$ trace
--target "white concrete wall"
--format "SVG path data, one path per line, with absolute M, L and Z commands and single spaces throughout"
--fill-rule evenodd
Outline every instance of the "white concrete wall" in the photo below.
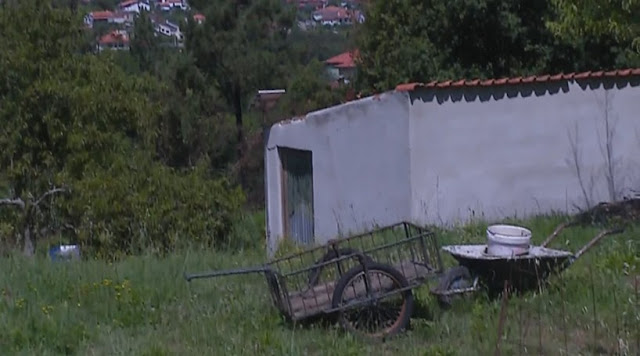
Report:
M 605 97 L 608 97 L 610 128 L 614 130 L 612 139 L 615 162 L 615 175 L 618 191 L 631 186 L 640 187 L 640 86 L 616 87 L 609 81 L 607 91 L 599 82 L 593 82 L 599 87 L 591 88 L 584 83 L 564 82 L 549 87 L 550 83 L 502 87 L 480 87 L 473 89 L 425 89 L 411 92 L 410 127 L 411 173 L 412 189 L 412 214 L 414 221 L 424 223 L 450 224 L 461 223 L 474 216 L 490 220 L 498 220 L 508 216 L 522 216 L 559 210 L 571 212 L 575 204 L 584 208 L 584 198 L 574 169 L 569 134 L 574 137 L 578 128 L 578 145 L 586 190 L 593 203 L 610 200 L 604 175 L 605 161 L 600 147 L 606 144 L 605 123 Z
M 267 237 L 270 256 L 283 234 L 281 183 L 281 165 L 277 147 L 311 150 L 313 155 L 314 219 L 316 242 L 321 243 L 338 236 L 370 229 L 375 225 L 383 225 L 410 218 L 410 191 L 408 129 L 409 103 L 405 93 L 390 93 L 363 99 L 332 108 L 308 114 L 305 118 L 275 124 L 268 132 L 266 138 L 265 167 L 267 210 Z

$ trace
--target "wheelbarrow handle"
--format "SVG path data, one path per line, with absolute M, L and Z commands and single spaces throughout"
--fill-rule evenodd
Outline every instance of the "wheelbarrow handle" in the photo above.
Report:
M 243 275 L 257 273 L 264 273 L 271 270 L 267 267 L 263 266 L 259 266 L 257 267 L 253 267 L 233 269 L 213 271 L 201 273 L 189 274 L 185 273 L 184 277 L 188 282 L 194 279 L 209 278 L 234 275 Z
M 554 239 L 558 236 L 560 232 L 564 230 L 566 228 L 571 227 L 575 225 L 577 225 L 577 221 L 573 220 L 575 221 L 571 221 L 563 223 L 557 226 L 555 230 L 552 233 L 552 234 L 547 237 L 544 242 L 539 246 L 544 247 L 545 247 Z
M 625 228 L 612 228 L 614 229 L 610 229 L 602 231 L 577 252 L 575 254 L 573 259 L 577 259 L 583 254 L 596 244 L 604 237 L 608 235 L 617 234 L 624 232 Z

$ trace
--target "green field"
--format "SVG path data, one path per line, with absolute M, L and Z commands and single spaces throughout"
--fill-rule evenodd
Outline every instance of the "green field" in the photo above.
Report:
M 385 355 L 463 355 L 494 354 L 501 301 L 490 301 L 481 294 L 459 301 L 449 310 L 441 310 L 425 286 L 415 291 L 418 304 L 410 330 L 380 345 L 356 339 L 332 324 L 291 325 L 283 321 L 275 308 L 271 306 L 266 283 L 261 275 L 184 282 L 183 272 L 261 264 L 265 256 L 262 240 L 254 248 L 232 254 L 212 251 L 180 251 L 168 257 L 137 256 L 112 264 L 100 261 L 53 263 L 43 257 L 31 261 L 18 257 L 0 259 L 0 348 L 3 354 L 45 355 L 60 354 L 97 355 Z M 623 234 L 610 237 L 587 254 L 556 280 L 561 288 L 551 288 L 538 297 L 530 294 L 510 299 L 501 354 L 521 354 L 517 348 L 522 342 L 534 355 L 541 340 L 548 354 L 561 354 L 560 349 L 568 348 L 571 354 L 610 354 L 628 348 L 633 355 L 640 328 L 640 309 L 634 289 L 633 276 L 640 274 L 640 241 L 637 228 L 632 227 Z M 485 225 L 479 223 L 439 233 L 441 244 L 483 242 Z M 568 229 L 551 246 L 576 251 L 597 232 L 597 227 Z M 542 217 L 526 221 L 513 221 L 533 229 L 535 243 L 539 243 L 562 221 L 562 217 Z M 260 231 L 262 227 L 244 226 L 241 231 Z M 530 329 L 524 337 L 518 336 L 523 328 Z M 593 312 L 594 302 L 596 306 L 595 331 Z M 450 258 L 445 258 L 447 266 L 453 263 Z

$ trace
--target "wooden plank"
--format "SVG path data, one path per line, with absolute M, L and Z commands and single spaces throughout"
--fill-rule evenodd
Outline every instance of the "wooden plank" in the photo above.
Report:
M 332 282 L 317 285 L 314 288 L 303 291 L 296 291 L 289 294 L 289 298 L 291 305 L 291 313 L 294 319 L 300 319 L 320 313 L 331 308 L 333 294 L 337 281 L 330 281 Z M 393 266 L 401 273 L 402 273 L 410 284 L 419 279 L 426 277 L 430 272 L 427 268 L 411 261 L 404 261 Z M 356 283 L 356 287 L 346 291 L 346 295 L 347 300 L 364 296 L 366 293 L 364 283 Z M 378 280 L 372 281 L 374 290 L 378 291 L 389 289 L 393 286 L 391 279 Z

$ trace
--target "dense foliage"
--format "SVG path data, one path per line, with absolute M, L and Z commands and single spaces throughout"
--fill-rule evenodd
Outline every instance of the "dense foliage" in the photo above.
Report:
M 480 78 L 607 69 L 637 65 L 637 57 L 631 56 L 627 49 L 633 36 L 628 33 L 633 27 L 632 15 L 626 7 L 607 2 L 601 7 L 599 1 L 592 1 L 588 12 L 583 1 L 541 1 L 519 2 L 500 0 L 458 0 L 452 1 L 430 0 L 374 0 L 368 5 L 367 20 L 362 26 L 358 44 L 361 52 L 360 85 L 363 90 L 385 91 L 402 82 L 419 81 L 427 82 L 436 79 Z M 603 28 L 605 20 L 611 27 Z
M 83 50 L 81 23 L 67 9 L 56 9 L 40 1 L 27 1 L 0 11 L 1 47 L 0 74 L 4 79 L 0 93 L 0 119 L 4 129 L 0 135 L 0 170 L 7 183 L 9 198 L 21 212 L 3 212 L 13 223 L 15 235 L 3 236 L 5 240 L 19 239 L 27 254 L 33 254 L 37 238 L 54 237 L 60 232 L 63 240 L 72 240 L 106 257 L 135 252 L 151 247 L 163 252 L 185 243 L 195 242 L 210 245 L 223 240 L 231 229 L 232 219 L 238 214 L 243 198 L 241 193 L 226 184 L 224 180 L 207 174 L 207 167 L 178 171 L 167 167 L 158 159 L 156 150 L 164 143 L 162 124 L 167 108 L 161 99 L 168 89 L 151 76 L 127 76 L 108 55 L 96 56 Z M 57 189 L 66 190 L 43 199 L 32 199 Z

